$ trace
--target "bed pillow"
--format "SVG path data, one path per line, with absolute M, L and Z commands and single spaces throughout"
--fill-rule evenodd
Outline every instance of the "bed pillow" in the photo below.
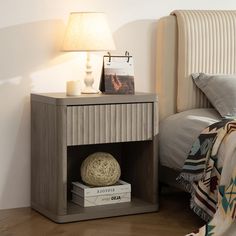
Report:
M 200 88 L 210 101 L 212 104 L 221 115 L 222 117 L 229 116 L 236 116 L 236 75 L 213 75 L 202 73 L 198 73 L 196 74 L 192 74 L 192 77 L 196 85 Z

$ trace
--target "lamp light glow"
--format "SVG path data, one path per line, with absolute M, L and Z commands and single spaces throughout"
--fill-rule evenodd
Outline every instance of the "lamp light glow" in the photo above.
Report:
M 66 30 L 63 44 L 62 51 L 73 52 L 79 51 L 83 51 L 87 52 L 86 73 L 85 80 L 84 78 L 85 87 L 82 93 L 97 93 L 100 91 L 95 90 L 92 86 L 94 82 L 94 79 L 92 75 L 92 70 L 90 60 L 90 51 L 106 51 L 115 50 L 115 46 L 112 35 L 107 22 L 105 13 L 91 12 L 71 12 Z

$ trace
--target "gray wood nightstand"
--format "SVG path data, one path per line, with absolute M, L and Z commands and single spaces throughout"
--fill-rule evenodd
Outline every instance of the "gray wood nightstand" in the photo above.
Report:
M 83 95 L 76 97 L 68 97 L 60 92 L 52 94 L 31 94 L 31 207 L 56 222 L 60 223 L 107 217 L 158 211 L 158 196 L 157 192 L 158 178 L 157 172 L 158 168 L 157 140 L 158 130 L 158 118 L 157 99 L 155 94 L 143 93 L 137 93 L 133 95 Z M 132 202 L 124 203 L 84 208 L 72 203 L 70 194 L 71 182 L 80 180 L 80 166 L 83 160 L 90 154 L 97 151 L 104 151 L 109 152 L 115 156 L 120 164 L 122 172 L 121 179 L 130 183 L 132 187 Z

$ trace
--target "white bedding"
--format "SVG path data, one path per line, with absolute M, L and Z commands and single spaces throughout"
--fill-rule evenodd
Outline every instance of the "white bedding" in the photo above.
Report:
M 162 165 L 177 170 L 181 170 L 187 157 L 192 145 L 199 135 L 203 129 L 213 123 L 218 122 L 221 118 L 218 112 L 214 109 L 208 108 L 203 108 L 201 109 L 195 109 L 182 112 L 173 115 L 164 120 L 160 124 L 160 146 L 159 144 L 160 152 L 160 160 Z

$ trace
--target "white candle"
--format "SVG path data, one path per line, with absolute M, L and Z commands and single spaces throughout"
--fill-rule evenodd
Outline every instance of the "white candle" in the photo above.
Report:
M 67 96 L 76 96 L 81 94 L 80 83 L 80 81 L 78 80 L 74 81 L 67 81 L 66 88 L 66 92 Z

